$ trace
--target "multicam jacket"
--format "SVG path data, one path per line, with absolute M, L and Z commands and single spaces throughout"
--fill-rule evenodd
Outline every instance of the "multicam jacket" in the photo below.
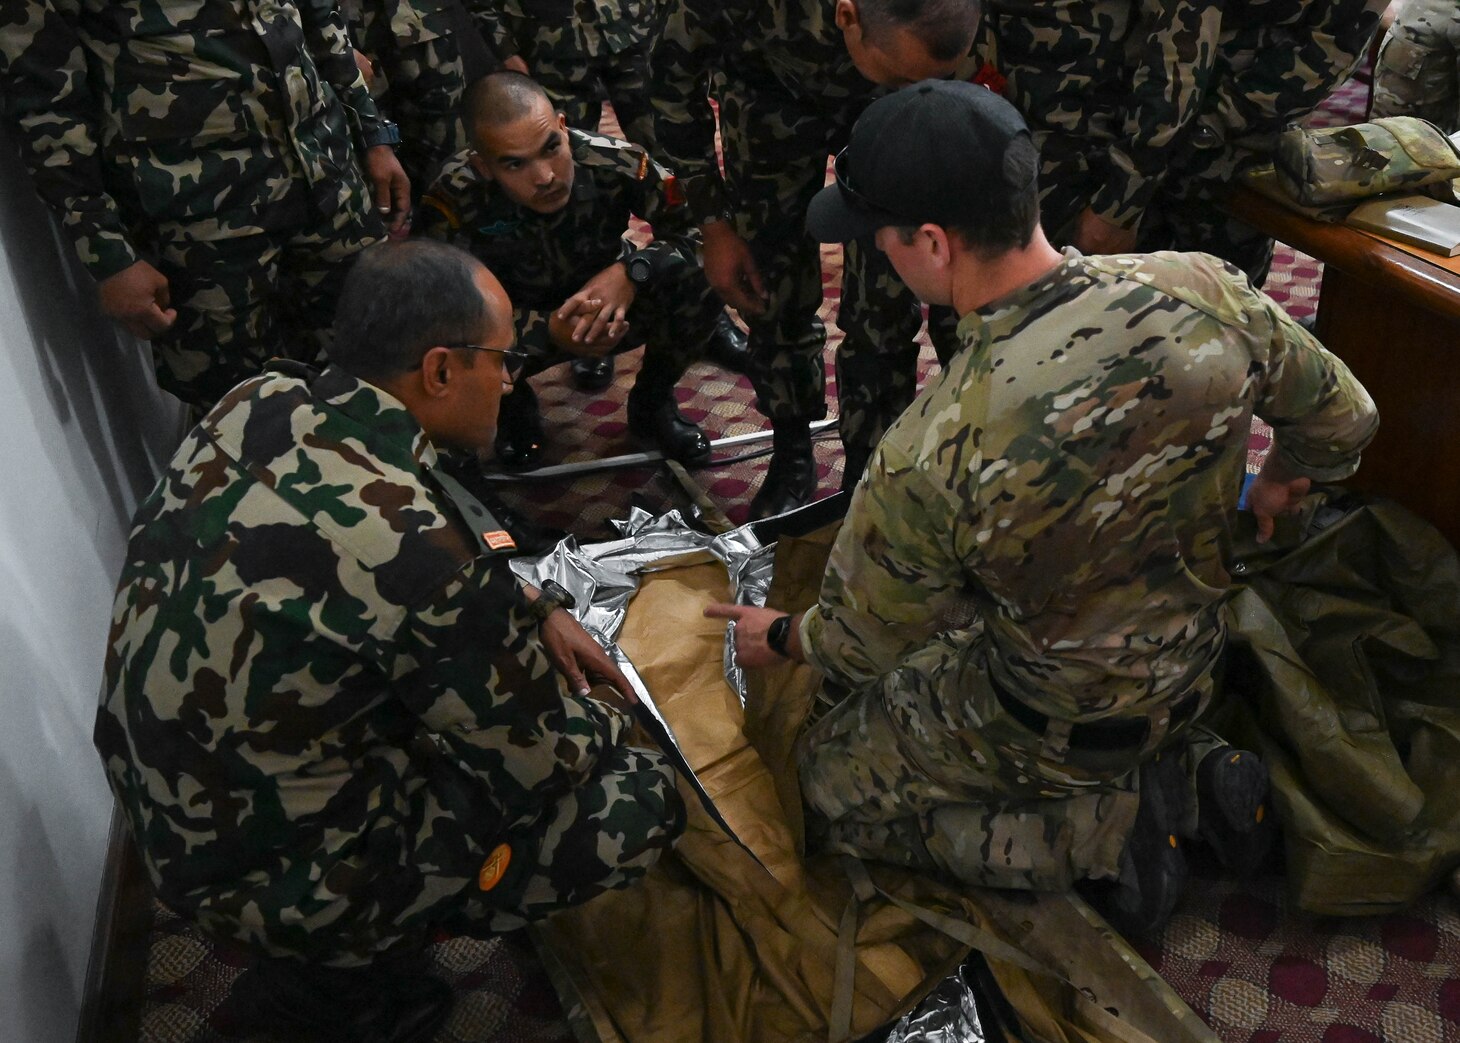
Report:
M 304 183 L 316 208 L 327 216 L 347 207 L 364 186 L 352 150 L 350 129 L 374 129 L 379 117 L 356 67 L 337 5 L 322 0 L 0 0 L 0 105 L 19 130 L 38 191 L 61 218 L 92 274 L 100 280 L 136 262 L 140 227 L 187 226 L 208 237 L 262 230 L 269 222 L 269 205 Z
M 818 604 L 803 617 L 801 636 L 810 659 L 838 684 L 856 688 L 883 676 L 941 632 L 980 619 L 992 682 L 1051 719 L 1076 722 L 1150 713 L 1189 694 L 1205 694 L 1224 639 L 1221 608 L 1230 591 L 1230 525 L 1243 480 L 1249 425 L 1255 413 L 1276 427 L 1274 451 L 1293 473 L 1331 481 L 1351 474 L 1378 424 L 1374 404 L 1346 367 L 1231 267 L 1199 253 L 1085 257 L 1069 249 L 1062 263 L 1031 284 L 964 316 L 959 331 L 964 347 L 884 436 L 857 491 L 830 560 Z
M 552 801 L 595 775 L 600 757 L 629 729 L 629 717 L 593 699 L 563 696 L 506 558 L 486 554 L 432 480 L 438 454 L 407 410 L 385 392 L 332 366 L 310 380 L 270 373 L 239 384 L 188 436 L 135 520 L 115 607 L 95 741 L 162 901 L 217 935 L 253 942 L 274 953 L 357 963 L 394 941 L 474 882 L 488 844 L 505 829 L 533 824 Z

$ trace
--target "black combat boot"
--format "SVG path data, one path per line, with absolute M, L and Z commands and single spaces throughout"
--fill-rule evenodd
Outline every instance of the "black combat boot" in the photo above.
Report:
M 526 379 L 516 381 L 512 392 L 502 397 L 500 401 L 495 447 L 497 459 L 508 470 L 521 470 L 535 468 L 541 461 L 545 436 L 535 392 Z
M 1198 802 L 1198 833 L 1225 867 L 1242 879 L 1254 875 L 1274 852 L 1278 835 L 1277 824 L 1270 805 L 1270 784 L 1267 768 L 1255 753 L 1226 746 L 1208 751 L 1199 764 L 1196 775 Z
M 865 470 L 871 454 L 870 448 L 862 446 L 844 446 L 844 460 L 841 491 L 850 492 L 855 489 Z
M 722 310 L 716 323 L 714 331 L 705 348 L 705 359 L 732 373 L 743 375 L 751 373 L 751 358 L 746 335 L 730 317 L 728 311 Z
M 749 519 L 754 521 L 783 514 L 807 503 L 814 498 L 817 487 L 817 476 L 809 423 L 799 420 L 773 421 L 773 451 L 763 484 L 752 500 L 749 509 Z
M 571 379 L 574 386 L 582 391 L 601 391 L 613 384 L 616 366 L 612 355 L 598 358 L 577 358 L 570 363 Z
M 1112 924 L 1124 934 L 1142 936 L 1156 932 L 1169 918 L 1183 894 L 1188 878 L 1188 865 L 1177 835 L 1185 816 L 1190 791 L 1188 775 L 1174 750 L 1158 754 L 1141 767 L 1139 775 L 1139 807 L 1134 827 L 1121 857 L 1119 882 L 1103 911 Z
M 628 398 L 627 406 L 628 428 L 635 437 L 658 446 L 668 457 L 687 464 L 703 463 L 713 454 L 710 441 L 703 431 L 679 412 L 672 385 L 664 386 L 655 381 L 646 386 L 643 372 Z
M 227 1002 L 228 1010 L 219 1012 L 233 1038 L 261 1035 L 301 1043 L 431 1043 L 449 1015 L 454 997 L 448 984 L 430 974 L 425 951 L 384 958 L 366 967 L 336 968 L 277 958 L 259 957 L 237 981 Z

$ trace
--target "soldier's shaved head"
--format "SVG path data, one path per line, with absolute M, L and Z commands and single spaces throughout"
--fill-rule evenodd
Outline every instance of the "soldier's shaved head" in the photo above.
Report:
M 433 346 L 472 343 L 479 340 L 484 325 L 511 321 L 510 315 L 493 315 L 475 280 L 484 266 L 470 254 L 458 248 L 433 241 L 418 239 L 375 247 L 362 252 L 347 277 L 337 305 L 330 359 L 358 378 L 376 380 L 404 373 L 419 365 L 423 354 Z
M 544 104 L 552 111 L 553 105 L 545 90 L 531 77 L 515 71 L 504 70 L 492 73 L 476 81 L 468 90 L 465 101 L 466 120 L 469 127 L 496 126 L 512 122 L 533 114 Z
M 868 43 L 880 46 L 892 31 L 900 29 L 909 30 L 925 44 L 932 58 L 942 61 L 956 60 L 968 53 L 980 20 L 981 6 L 979 0 L 855 0 Z

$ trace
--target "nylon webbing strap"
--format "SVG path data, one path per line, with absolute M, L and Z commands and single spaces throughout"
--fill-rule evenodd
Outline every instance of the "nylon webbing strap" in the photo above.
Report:
M 484 554 L 493 555 L 516 550 L 516 544 L 492 512 L 462 484 L 440 467 L 434 467 L 429 472 L 432 479 L 456 508 L 458 513 L 471 531 L 478 546 Z
M 833 982 L 833 996 L 828 1025 L 828 1043 L 841 1043 L 850 1037 L 856 966 L 856 939 L 860 918 L 861 901 L 854 886 L 854 891 L 843 910 L 838 929 L 835 971 Z
M 932 910 L 896 896 L 877 886 L 861 861 L 849 858 L 844 860 L 847 874 L 857 890 L 869 888 L 897 907 L 928 926 L 969 947 L 1001 961 L 1012 964 L 1030 972 L 1055 978 L 1069 984 L 1068 980 L 989 931 L 970 922 Z

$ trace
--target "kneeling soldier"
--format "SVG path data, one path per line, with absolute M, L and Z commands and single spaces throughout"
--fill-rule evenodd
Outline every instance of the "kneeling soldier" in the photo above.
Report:
M 673 388 L 691 363 L 705 357 L 714 338 L 724 336 L 720 303 L 698 267 L 686 209 L 678 205 L 673 178 L 637 145 L 568 128 L 538 83 L 518 72 L 498 72 L 482 79 L 467 94 L 467 122 L 474 149 L 451 160 L 421 202 L 420 227 L 425 234 L 463 245 L 500 275 L 514 302 L 519 347 L 529 356 L 523 377 L 574 358 L 599 357 L 643 344 L 646 357 L 628 402 L 628 428 L 636 437 L 656 443 L 671 457 L 688 463 L 706 460 L 712 449 L 704 433 L 678 411 Z M 496 455 L 508 467 L 531 467 L 539 463 L 544 436 L 534 393 L 525 380 L 517 380 L 515 391 L 503 399 Z M 623 238 L 632 214 L 655 224 L 656 240 L 640 250 Z
M 589 678 L 631 690 L 610 659 L 561 606 L 572 606 L 566 590 L 526 588 L 507 566 L 512 543 L 470 493 L 445 472 L 442 450 L 487 453 L 512 351 L 511 305 L 494 277 L 464 252 L 433 242 L 408 242 L 366 252 L 346 279 L 336 319 L 333 364 L 318 372 L 296 363 L 240 383 L 191 431 L 137 515 L 116 600 L 95 742 L 161 901 L 216 939 L 244 945 L 256 960 L 234 1006 L 274 1037 L 405 1043 L 432 1039 L 450 1004 L 450 989 L 425 973 L 427 945 L 438 931 L 475 935 L 506 931 L 639 878 L 682 829 L 683 808 L 661 753 L 634 743 L 626 698 Z

